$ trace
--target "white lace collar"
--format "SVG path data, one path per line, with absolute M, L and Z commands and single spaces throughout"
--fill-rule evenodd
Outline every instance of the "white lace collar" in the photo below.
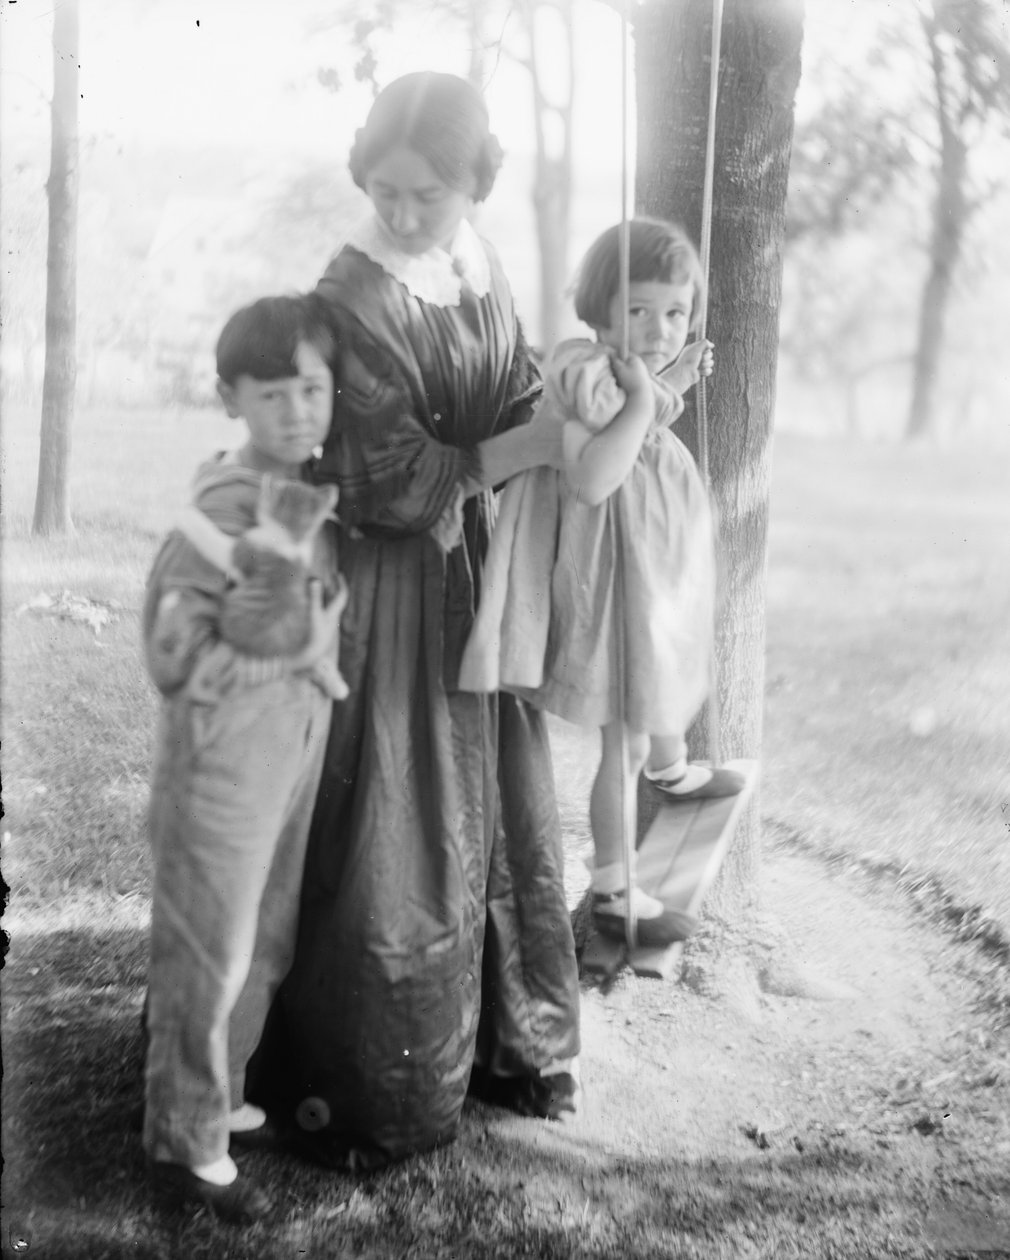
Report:
M 472 225 L 465 219 L 461 221 L 448 250 L 436 246 L 419 255 L 408 254 L 398 247 L 377 215 L 370 215 L 352 228 L 344 243 L 362 252 L 407 289 L 411 295 L 429 304 L 445 307 L 459 305 L 464 280 L 478 298 L 484 297 L 490 290 L 490 267 L 487 253 Z

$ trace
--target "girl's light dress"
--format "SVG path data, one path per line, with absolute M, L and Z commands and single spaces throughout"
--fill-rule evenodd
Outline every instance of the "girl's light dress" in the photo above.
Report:
M 460 685 L 467 690 L 511 690 L 572 723 L 601 727 L 621 718 L 631 729 L 654 735 L 683 735 L 703 702 L 708 686 L 713 633 L 715 574 L 712 521 L 706 492 L 691 454 L 669 428 L 684 408 L 680 396 L 655 379 L 656 416 L 629 475 L 608 500 L 594 507 L 582 501 L 563 475 L 542 467 L 512 480 L 504 491 L 488 557 L 480 608 L 461 664 Z M 624 408 L 626 398 L 611 372 L 611 352 L 597 342 L 574 340 L 560 344 L 550 361 L 545 389 L 534 423 L 562 425 L 574 421 L 597 434 Z

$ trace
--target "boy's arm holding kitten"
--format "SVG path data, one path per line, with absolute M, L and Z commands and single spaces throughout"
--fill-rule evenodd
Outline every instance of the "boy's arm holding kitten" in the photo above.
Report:
M 168 694 L 185 684 L 199 659 L 213 649 L 219 659 L 225 647 L 229 666 L 250 684 L 295 672 L 310 671 L 334 699 L 343 699 L 348 691 L 336 665 L 336 641 L 340 616 L 347 600 L 346 584 L 336 568 L 327 582 L 312 574 L 312 557 L 319 531 L 332 516 L 337 496 L 336 488 L 263 477 L 255 525 L 237 538 L 228 535 L 199 509 L 189 509 L 180 520 L 179 533 L 165 548 L 183 547 L 191 554 L 178 558 L 159 596 L 155 582 L 151 587 L 150 633 L 146 636 L 149 669 L 158 688 Z
M 284 480 L 267 475 L 262 478 L 255 526 L 235 539 L 231 553 L 232 583 L 226 588 L 221 609 L 220 636 L 238 650 L 259 657 L 294 657 L 308 647 L 311 630 L 308 586 L 317 538 L 326 521 L 332 520 L 338 493 L 335 485 L 316 487 L 300 481 Z

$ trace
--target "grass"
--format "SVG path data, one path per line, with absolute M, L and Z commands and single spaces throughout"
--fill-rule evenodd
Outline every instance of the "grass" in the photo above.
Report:
M 854 1134 L 834 1148 L 776 1152 L 734 1165 L 688 1165 L 671 1160 L 615 1160 L 603 1152 L 566 1150 L 562 1138 L 529 1132 L 474 1106 L 455 1145 L 362 1182 L 294 1162 L 285 1166 L 280 1220 L 237 1237 L 207 1220 L 168 1224 L 150 1213 L 142 1188 L 139 1145 L 128 1118 L 139 1097 L 140 1046 L 136 1020 L 143 985 L 148 864 L 142 824 L 155 701 L 138 653 L 138 616 L 144 573 L 203 453 L 234 440 L 234 430 L 214 414 L 81 414 L 73 457 L 76 537 L 43 542 L 28 537 L 35 456 L 32 417 L 16 411 L 5 416 L 3 602 L 4 874 L 12 889 L 6 926 L 13 934 L 5 981 L 4 1226 L 40 1240 L 31 1252 L 48 1258 L 316 1256 L 911 1256 L 902 1220 L 921 1210 L 924 1181 L 894 1165 L 887 1178 L 904 1186 L 897 1208 L 878 1201 L 875 1169 L 895 1158 Z M 776 443 L 768 601 L 768 678 L 762 809 L 770 832 L 934 875 L 953 896 L 1010 932 L 1010 704 L 1010 582 L 1010 500 L 1006 467 L 983 453 L 893 449 L 780 437 Z M 569 849 L 585 847 L 586 742 L 557 727 L 560 766 L 578 764 L 580 774 L 558 774 Z M 21 609 L 38 595 L 66 589 L 109 606 L 113 620 L 101 630 Z
M 144 930 L 135 915 L 119 910 L 100 922 L 81 917 L 53 929 L 17 933 L 17 972 L 4 1004 L 7 1017 L 17 1011 L 17 1051 L 7 1071 L 5 1151 L 9 1160 L 3 1192 L 8 1237 L 33 1239 L 31 1252 L 50 1260 L 178 1260 L 248 1260 L 288 1256 L 484 1260 L 518 1256 L 547 1260 L 642 1257 L 809 1260 L 815 1257 L 911 1257 L 932 1254 L 912 1242 L 936 1192 L 936 1171 L 930 1154 L 909 1157 L 909 1144 L 858 1131 L 811 1133 L 801 1148 L 790 1143 L 728 1161 L 616 1156 L 604 1147 L 586 1148 L 554 1127 L 530 1125 L 477 1105 L 467 1109 L 455 1144 L 365 1179 L 327 1172 L 293 1158 L 247 1157 L 243 1166 L 270 1183 L 279 1202 L 278 1220 L 238 1233 L 206 1217 L 162 1218 L 147 1206 L 139 1144 L 128 1119 L 139 1098 L 140 1042 L 136 1017 Z M 971 1171 L 976 1189 L 998 1193 L 998 1185 L 981 1161 Z
M 86 412 L 79 417 L 75 435 L 71 492 L 76 536 L 58 541 L 30 538 L 35 449 L 29 415 L 15 412 L 4 419 L 4 701 L 2 714 L 6 823 L 4 867 L 14 914 L 51 907 L 54 898 L 99 892 L 117 895 L 148 892 L 148 859 L 143 832 L 149 762 L 156 698 L 142 668 L 139 651 L 139 614 L 144 578 L 160 539 L 185 499 L 197 460 L 218 447 L 235 443 L 236 429 L 215 413 L 183 412 L 172 415 Z M 66 589 L 109 607 L 112 621 L 97 633 L 83 623 L 57 619 L 25 608 L 40 594 L 57 595 Z
M 936 878 L 957 897 L 1010 931 L 1010 641 L 1005 630 L 1010 623 L 1010 461 L 1005 454 L 988 457 L 975 450 L 956 452 L 781 441 L 777 444 L 768 594 L 768 640 L 764 804 L 768 819 L 830 847 L 868 854 Z

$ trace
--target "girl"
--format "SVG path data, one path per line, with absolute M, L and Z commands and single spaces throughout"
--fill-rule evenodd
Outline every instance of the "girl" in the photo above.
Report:
M 647 218 L 629 223 L 629 307 L 623 311 L 620 290 L 620 227 L 611 228 L 594 243 L 582 264 L 575 294 L 576 314 L 596 332 L 596 339 L 561 343 L 552 357 L 535 425 L 561 427 L 564 456 L 563 472 L 536 469 L 508 486 L 488 563 L 483 601 L 462 663 L 461 686 L 479 691 L 502 687 L 571 722 L 600 727 L 603 752 L 589 802 L 595 851 L 592 914 L 598 931 L 623 939 L 629 906 L 623 858 L 622 801 L 634 802 L 641 770 L 663 793 L 680 800 L 736 794 L 744 786 L 742 775 L 688 762 L 685 731 L 706 696 L 712 646 L 715 581 L 712 523 L 705 490 L 691 454 L 670 429 L 684 409 L 682 394 L 713 367 L 709 342 L 686 343 L 697 324 L 705 283 L 697 253 L 679 226 Z M 630 892 L 641 944 L 664 945 L 687 936 L 695 924 L 633 886 Z M 626 361 L 619 358 L 625 319 L 630 353 Z

